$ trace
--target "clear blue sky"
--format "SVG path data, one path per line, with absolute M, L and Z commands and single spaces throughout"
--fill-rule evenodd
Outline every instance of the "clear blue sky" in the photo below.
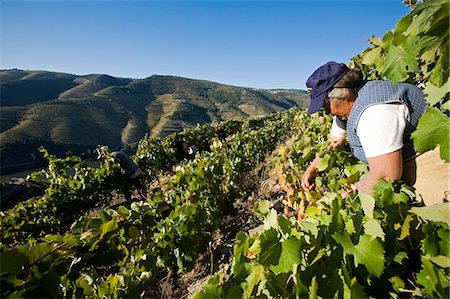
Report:
M 261 88 L 292 88 L 305 89 L 305 81 L 314 70 L 325 62 L 332 60 L 345 63 L 368 46 L 367 40 L 373 35 L 382 36 L 389 30 L 393 29 L 398 21 L 410 11 L 400 0 L 353 0 L 317 1 L 309 0 L 287 1 L 147 1 L 72 1 L 0 0 L 1 18 L 1 69 L 17 68 L 31 70 L 43 70 L 65 72 L 80 75 L 99 73 L 118 77 L 145 78 L 154 74 L 179 76 L 196 79 L 202 79 L 239 86 Z

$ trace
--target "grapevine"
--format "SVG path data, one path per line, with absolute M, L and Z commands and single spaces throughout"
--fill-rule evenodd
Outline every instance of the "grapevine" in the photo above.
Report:
M 239 181 L 240 175 L 261 160 L 277 146 L 276 140 L 282 141 L 288 133 L 292 119 L 299 112 L 296 108 L 271 116 L 264 121 L 243 125 L 244 130 L 232 135 L 226 146 L 217 137 L 213 142 L 210 152 L 204 152 L 198 160 L 184 162 L 168 182 L 166 187 L 149 195 L 146 201 L 132 203 L 130 207 L 123 205 L 113 209 L 104 209 L 96 217 L 83 216 L 73 223 L 68 231 L 60 234 L 49 231 L 42 237 L 34 238 L 28 237 L 28 246 L 2 243 L 2 256 L 10 258 L 2 260 L 2 269 L 8 270 L 1 273 L 2 294 L 6 296 L 64 296 L 115 297 L 130 296 L 135 297 L 147 291 L 146 286 L 154 282 L 160 271 L 167 271 L 181 273 L 187 270 L 200 253 L 204 251 L 212 234 L 219 226 L 219 218 L 241 193 Z M 6 233 L 15 232 L 14 228 L 4 226 Z
M 294 143 L 280 149 L 278 176 L 279 184 L 286 193 L 285 203 L 297 209 L 297 218 L 276 215 L 276 211 L 267 209 L 262 233 L 253 236 L 240 232 L 236 238 L 231 272 L 221 273 L 210 279 L 209 283 L 194 298 L 211 298 L 251 297 L 370 298 L 427 297 L 448 298 L 450 283 L 450 263 L 449 234 L 450 204 L 446 203 L 431 207 L 423 207 L 414 203 L 415 195 L 407 185 L 380 180 L 373 195 L 352 194 L 344 201 L 340 195 L 348 185 L 357 180 L 367 170 L 364 165 L 355 163 L 344 148 L 332 153 L 327 152 L 325 147 L 318 146 L 314 128 L 301 130 Z M 370 47 L 350 61 L 350 66 L 361 68 L 367 79 L 380 79 L 387 78 L 395 82 L 405 81 L 422 86 L 430 107 L 422 117 L 417 130 L 412 137 L 418 151 L 423 152 L 440 146 L 441 157 L 445 162 L 450 162 L 448 137 L 450 133 L 449 110 L 449 42 L 449 2 L 444 0 L 430 0 L 417 3 L 408 1 L 413 11 L 398 22 L 396 29 L 388 32 L 383 38 L 373 37 L 369 41 Z M 313 153 L 319 153 L 321 159 L 318 165 L 319 174 L 316 178 L 317 191 L 304 193 L 298 182 L 307 162 L 314 158 Z M 319 125 L 322 135 L 328 130 Z

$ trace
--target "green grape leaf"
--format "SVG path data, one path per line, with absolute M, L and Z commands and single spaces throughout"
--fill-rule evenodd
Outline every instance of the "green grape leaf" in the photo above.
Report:
M 282 273 L 286 273 L 290 272 L 295 264 L 299 265 L 301 261 L 300 256 L 300 252 L 301 244 L 300 240 L 294 237 L 290 237 L 290 238 L 282 242 L 281 245 L 282 249 L 278 265 L 271 267 L 271 269 L 275 274 Z
M 26 265 L 28 261 L 28 259 L 25 254 L 25 253 L 20 252 L 18 249 L 14 248 L 14 249 L 7 250 L 2 252 L 1 254 L 0 263 L 0 273 L 17 274 L 21 273 L 23 271 L 22 267 Z
M 410 198 L 407 194 L 403 193 L 394 193 L 392 196 L 392 202 L 395 204 L 401 203 L 405 203 L 405 204 L 409 202 L 410 200 Z
M 446 223 L 450 223 L 450 205 L 449 201 L 444 203 L 430 206 L 422 207 L 414 207 L 409 210 L 410 212 L 415 214 L 421 218 L 425 220 L 432 221 L 438 221 Z
M 433 225 L 428 225 L 430 226 L 425 226 L 426 230 L 427 237 L 426 238 L 422 240 L 422 250 L 429 256 L 435 256 L 439 255 L 439 244 L 435 241 L 437 241 L 435 237 L 434 232 L 430 231 L 429 227 L 433 227 Z
M 349 235 L 345 232 L 341 233 L 336 233 L 332 235 L 333 239 L 339 244 L 343 247 L 343 249 L 344 255 L 353 254 L 354 252 L 354 245 L 351 240 Z
M 444 85 L 444 84 L 448 79 L 449 63 L 449 59 L 448 54 L 446 55 L 441 54 L 437 60 L 434 67 L 431 71 L 429 81 L 438 86 Z M 448 42 L 447 45 L 448 47 Z
M 443 268 L 450 268 L 450 259 L 448 256 L 438 255 L 439 256 L 431 257 L 430 256 L 430 260 L 435 264 Z
M 264 229 L 267 230 L 274 228 L 274 229 L 279 227 L 277 211 L 274 209 L 270 209 L 269 213 L 266 216 L 264 223 Z
M 375 206 L 375 200 L 371 195 L 364 193 L 359 193 L 358 195 L 360 199 L 363 211 L 364 211 L 364 215 L 370 218 L 373 218 L 373 213 Z
M 345 222 L 345 228 L 348 234 L 349 232 L 350 236 L 352 234 L 355 232 L 355 228 L 353 219 L 350 218 L 350 219 Z
M 93 295 L 94 291 L 92 284 L 93 284 L 93 280 L 92 277 L 86 274 L 82 273 L 80 277 L 77 280 L 77 285 L 79 285 L 83 290 L 83 294 L 87 296 L 92 295 Z
M 389 280 L 392 284 L 393 287 L 396 292 L 400 292 L 400 289 L 404 289 L 405 288 L 405 284 L 403 280 L 398 276 L 394 276 L 396 277 L 391 277 Z
M 134 225 L 128 228 L 128 233 L 131 238 L 135 240 L 137 240 L 139 238 L 140 234 L 139 229 Z
M 303 232 L 308 233 L 315 237 L 317 237 L 318 233 L 318 224 L 317 222 L 312 220 L 313 219 L 310 219 L 306 220 L 298 222 L 298 223 L 301 228 Z M 309 206 L 308 209 L 310 208 Z
M 450 101 L 445 102 L 442 106 L 442 108 L 445 112 L 445 110 L 450 110 Z
M 385 267 L 384 262 L 384 251 L 382 246 L 377 239 L 373 239 L 368 235 L 365 234 L 360 237 L 359 243 L 355 246 L 353 250 L 355 259 L 355 264 L 360 264 L 364 265 L 370 274 L 376 277 L 380 277 L 383 272 Z
M 442 5 L 437 5 L 435 4 L 431 5 L 423 3 L 421 7 L 418 7 L 417 12 L 419 13 L 415 13 L 410 26 L 408 28 L 404 33 L 406 35 L 414 35 L 423 34 L 429 31 L 432 26 L 434 21 L 439 14 L 438 14 L 441 9 Z
M 366 298 L 368 297 L 366 293 L 364 291 L 364 287 L 360 284 L 358 282 L 356 277 L 353 277 L 351 280 L 351 293 L 350 298 Z
M 102 232 L 100 238 L 101 240 L 103 236 L 108 233 L 114 231 L 118 229 L 118 224 L 116 220 L 113 219 L 109 221 L 103 224 L 102 224 L 101 228 Z
M 120 206 L 118 210 L 117 209 L 118 214 L 124 217 L 129 217 L 130 213 L 130 210 L 128 209 L 124 206 Z
M 110 293 L 110 289 L 107 282 L 105 281 L 103 281 L 98 287 L 97 291 L 98 293 L 98 297 L 103 298 L 108 298 L 108 296 Z
M 240 286 L 233 286 L 226 292 L 225 299 L 241 298 L 243 294 L 242 289 Z M 207 298 L 212 298 L 210 297 L 209 297 Z
M 429 46 L 441 41 L 438 38 L 434 37 L 426 36 L 422 36 L 420 40 L 420 45 L 423 45 L 422 53 L 420 57 L 420 59 L 426 62 L 430 63 L 434 63 L 436 59 L 436 57 L 439 53 L 439 48 L 435 46 Z
M 38 243 L 38 244 L 31 246 L 27 252 L 28 257 L 30 263 L 33 263 L 40 259 L 52 251 L 55 247 L 53 244 L 45 243 Z
M 426 99 L 428 103 L 432 106 L 439 102 L 450 90 L 450 80 L 446 80 L 448 81 L 440 87 L 435 86 L 435 85 L 430 82 L 427 82 L 427 83 L 423 91 L 423 92 L 426 96 Z
M 281 244 L 277 236 L 278 232 L 274 229 L 269 230 L 265 231 L 261 234 L 259 238 L 261 242 L 260 245 L 261 251 L 259 257 L 259 261 L 262 265 L 266 266 L 275 265 L 278 263 L 280 255 L 281 248 Z
M 404 17 L 398 22 L 397 21 L 396 27 L 396 31 L 399 32 L 404 32 L 411 24 L 412 19 L 412 15 L 410 14 L 408 14 L 408 15 Z
M 394 258 L 393 260 L 397 263 L 401 265 L 403 264 L 403 260 L 408 257 L 407 253 L 402 251 L 402 252 L 397 253 Z
M 279 227 L 278 231 L 284 235 L 282 236 L 286 236 L 286 238 L 290 235 L 292 235 L 292 225 L 291 221 L 287 218 L 283 216 L 279 216 L 281 217 L 278 217 Z
M 318 285 L 316 276 L 315 275 L 312 279 L 309 289 L 310 292 L 309 297 L 311 299 L 315 299 L 319 298 L 317 294 L 319 286 Z
M 246 256 L 248 251 L 249 245 L 248 235 L 241 231 L 236 235 L 234 249 L 234 258 L 235 262 L 236 262 L 240 261 L 241 257 Z
M 204 286 L 202 290 L 193 296 L 192 299 L 201 299 L 218 298 L 222 298 L 222 292 L 223 290 L 221 286 L 209 284 L 209 285 Z
M 78 245 L 82 243 L 82 239 L 81 241 L 80 238 L 68 233 L 63 237 L 63 241 L 70 247 Z
M 247 258 L 252 259 L 259 255 L 259 254 L 261 251 L 260 243 L 260 239 L 256 239 L 253 243 L 248 250 L 247 257 Z
M 270 206 L 270 202 L 267 200 L 261 200 L 261 201 L 257 203 L 254 209 L 255 212 L 260 215 L 264 216 L 268 214 L 269 212 Z
M 417 151 L 421 153 L 435 148 L 439 143 L 440 147 L 440 157 L 447 162 L 450 162 L 450 149 L 449 151 L 450 143 L 450 119 L 437 109 L 435 108 L 429 108 L 426 112 L 419 120 L 417 130 L 410 136 L 414 141 L 414 145 Z
M 316 256 L 313 260 L 309 265 L 311 266 L 313 265 L 322 258 L 322 257 L 327 256 L 327 252 L 324 248 L 320 249 Z
M 404 48 L 396 46 L 392 44 L 388 47 L 385 61 L 384 70 L 384 75 L 388 78 L 395 84 L 408 78 L 409 73 L 417 72 L 419 70 L 418 68 L 417 61 L 414 55 L 414 51 L 412 43 L 408 48 Z
M 381 41 L 380 37 L 376 36 L 371 36 L 373 37 L 369 38 L 368 43 L 375 46 L 381 47 L 383 44 L 382 39 Z
M 441 240 L 439 241 L 439 245 L 441 249 L 441 252 L 447 256 L 450 256 L 450 240 L 449 231 L 446 229 L 440 228 L 437 233 L 439 237 Z
M 329 154 L 326 154 L 324 157 L 320 158 L 319 162 L 316 165 L 317 168 L 319 172 L 321 172 L 327 169 L 328 165 L 329 165 L 329 161 L 331 157 Z
M 394 34 L 393 30 L 388 30 L 390 31 L 386 32 L 382 39 L 383 44 L 382 46 L 386 47 L 386 45 L 390 45 L 388 44 L 392 43 L 393 37 L 394 39 Z
M 247 285 L 245 289 L 244 290 L 243 297 L 246 298 L 250 298 L 252 295 L 254 289 L 265 275 L 265 268 L 261 265 L 256 265 L 252 267 L 250 275 L 246 278 Z
M 62 243 L 63 241 L 63 236 L 59 235 L 49 234 L 47 234 L 44 238 L 45 241 L 49 242 L 58 243 Z
M 380 47 L 371 47 L 373 48 L 369 48 L 364 54 L 366 54 L 363 56 L 362 63 L 366 65 L 373 65 L 377 66 L 377 62 L 382 61 L 380 58 L 382 53 L 382 48 Z
M 430 260 L 426 257 L 422 256 L 421 260 L 422 264 L 422 269 L 417 275 L 416 282 L 424 287 L 424 292 L 431 295 L 435 292 L 439 293 L 440 297 L 444 298 L 446 295 L 444 289 L 448 286 L 449 280 L 445 275 L 442 270 L 434 266 Z
M 413 220 L 410 214 L 408 214 L 405 219 L 403 224 L 401 228 L 401 233 L 399 238 L 398 239 L 398 240 L 402 240 L 409 236 L 410 232 L 410 222 Z
M 385 233 L 384 233 L 380 224 L 374 219 L 370 219 L 363 224 L 365 234 L 372 236 L 372 238 L 376 238 L 378 237 L 382 240 L 384 241 L 385 237 Z

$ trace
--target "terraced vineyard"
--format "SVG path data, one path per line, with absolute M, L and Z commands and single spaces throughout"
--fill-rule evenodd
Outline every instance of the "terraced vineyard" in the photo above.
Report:
M 353 159 L 346 145 L 330 152 L 326 141 L 332 119 L 322 112 L 309 117 L 304 109 L 292 108 L 285 111 L 246 121 L 222 122 L 218 126 L 204 125 L 159 139 L 147 136 L 140 141 L 134 160 L 142 167 L 146 192 L 143 199 L 136 194 L 132 201 L 119 201 L 124 186 L 118 165 L 106 146 L 96 149 L 102 162 L 99 168 L 88 167 L 79 157 L 58 158 L 41 149 L 49 163 L 49 168 L 33 176 L 49 185 L 42 197 L 19 204 L 1 215 L 0 278 L 2 297 L 88 297 L 95 298 L 189 296 L 196 298 L 304 298 L 448 298 L 450 281 L 449 203 L 427 207 L 415 201 L 413 190 L 401 182 L 379 180 L 374 194 L 352 194 L 344 199 L 341 194 L 367 171 L 367 167 Z M 422 1 L 382 39 L 371 38 L 373 45 L 352 60 L 350 64 L 358 65 L 369 79 L 386 76 L 396 82 L 404 80 L 423 85 L 430 106 L 413 137 L 417 149 L 421 152 L 440 146 L 442 160 L 450 161 L 448 139 L 449 128 L 448 109 L 448 1 Z M 303 192 L 299 183 L 302 173 L 317 154 L 320 158 L 315 191 Z M 190 161 L 177 153 L 175 142 L 181 139 L 195 143 L 201 151 Z M 199 280 L 211 273 L 215 274 L 193 294 L 182 281 L 188 275 Z M 267 178 L 273 178 L 275 192 L 260 197 L 253 188 Z M 225 245 L 230 239 L 233 250 L 228 263 Z M 253 216 L 240 211 L 246 204 L 254 212 Z M 414 43 L 414 63 L 407 53 Z M 222 267 L 217 266 L 217 256 L 223 256 Z M 171 294 L 167 288 L 179 288 Z M 391 62 L 397 56 L 396 67 Z M 216 245 L 224 235 L 221 246 Z
M 146 200 L 120 205 L 112 209 L 103 209 L 94 217 L 83 214 L 102 202 L 106 203 L 112 199 L 111 195 L 120 185 L 120 173 L 107 148 L 98 148 L 105 162 L 98 168 L 87 167 L 78 157 L 58 159 L 46 153 L 49 159 L 49 169 L 41 173 L 49 185 L 45 195 L 37 201 L 28 201 L 4 213 L 1 224 L 2 244 L 2 268 L 8 271 L 2 286 L 5 295 L 19 294 L 29 296 L 53 296 L 60 294 L 79 296 L 87 295 L 138 296 L 152 284 L 161 271 L 180 272 L 186 271 L 206 248 L 214 231 L 220 228 L 220 217 L 229 210 L 234 200 L 245 192 L 240 185 L 242 175 L 260 162 L 286 138 L 298 111 L 295 109 L 246 122 L 225 122 L 220 129 L 222 141 L 218 138 L 216 129 L 206 126 L 178 134 L 204 148 L 209 144 L 209 151 L 204 150 L 194 161 L 180 161 L 171 145 L 176 136 L 171 136 L 163 140 L 155 138 L 143 139 L 135 156 L 145 173 L 145 179 L 150 185 L 158 175 L 164 174 L 170 178 L 159 190 L 147 195 Z M 169 173 L 175 164 L 177 168 L 176 173 Z M 69 167 L 74 173 L 66 174 Z M 59 282 L 53 279 L 61 277 Z

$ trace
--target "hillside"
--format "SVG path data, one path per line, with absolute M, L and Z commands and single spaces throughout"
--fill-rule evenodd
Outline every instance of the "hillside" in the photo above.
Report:
M 64 154 L 68 151 L 79 154 L 96 148 L 98 144 L 107 145 L 112 148 L 125 147 L 138 141 L 147 133 L 151 136 L 162 136 L 201 124 L 218 122 L 231 119 L 240 120 L 276 112 L 295 106 L 305 106 L 308 94 L 299 90 L 273 90 L 253 89 L 226 85 L 208 81 L 156 75 L 143 79 L 115 78 L 107 75 L 91 75 L 79 76 L 68 74 L 43 71 L 1 70 L 0 75 L 1 101 L 0 120 L 0 132 L 2 173 L 13 171 L 12 166 L 22 164 L 22 169 L 35 165 L 40 156 L 36 149 L 42 144 L 55 154 Z

